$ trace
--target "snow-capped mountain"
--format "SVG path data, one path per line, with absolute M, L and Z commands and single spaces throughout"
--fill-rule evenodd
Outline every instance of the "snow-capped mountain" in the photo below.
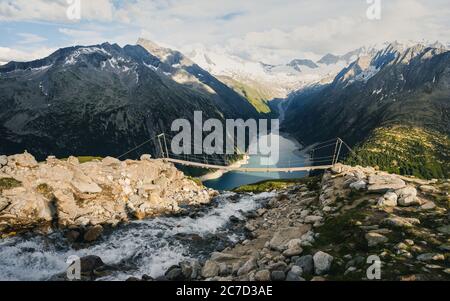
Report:
M 421 43 L 413 45 L 396 42 L 388 44 L 372 55 L 365 55 L 361 56 L 338 74 L 332 83 L 323 86 L 319 89 L 299 92 L 296 96 L 292 98 L 286 115 L 285 128 L 307 143 L 326 140 L 332 137 L 343 137 L 348 143 L 353 144 L 363 141 L 371 131 L 378 127 L 389 125 L 406 125 L 424 127 L 448 134 L 450 130 L 449 125 L 449 104 L 448 100 L 449 90 L 450 51 L 440 44 L 426 45 Z
M 332 63 L 327 64 L 313 61 L 309 59 L 297 58 L 285 64 L 269 64 L 240 57 L 228 53 L 222 49 L 212 49 L 199 46 L 186 53 L 189 58 L 206 70 L 220 78 L 230 78 L 238 82 L 248 85 L 253 85 L 257 83 L 259 87 L 263 87 L 272 94 L 272 98 L 279 98 L 286 97 L 288 94 L 305 86 L 322 80 L 327 77 L 331 81 L 338 72 L 348 65 L 348 61 L 344 59 L 338 59 Z

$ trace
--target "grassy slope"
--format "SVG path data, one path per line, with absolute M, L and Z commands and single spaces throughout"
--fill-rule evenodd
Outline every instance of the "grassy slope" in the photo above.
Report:
M 416 177 L 429 179 L 434 178 L 449 178 L 450 174 L 450 138 L 446 135 L 438 133 L 438 132 L 417 127 L 401 126 L 395 126 L 391 127 L 384 127 L 376 129 L 365 142 L 354 149 L 358 156 L 351 156 L 346 162 L 350 164 L 357 164 L 373 166 L 377 166 L 381 169 L 393 173 L 416 176 Z
M 244 185 L 235 189 L 234 188 L 234 192 L 242 193 L 251 192 L 256 193 L 269 192 L 275 190 L 279 190 L 288 188 L 288 187 L 300 184 L 307 184 L 310 189 L 318 189 L 318 183 L 320 179 L 319 177 L 306 177 L 299 179 L 281 179 L 267 180 L 259 182 L 254 184 Z
M 270 107 L 268 106 L 267 102 L 273 99 L 274 97 L 273 93 L 262 88 L 257 88 L 255 82 L 255 86 L 251 86 L 247 84 L 237 81 L 229 77 L 220 77 L 220 81 L 221 80 L 238 93 L 247 99 L 252 105 L 260 113 L 270 113 L 271 111 Z

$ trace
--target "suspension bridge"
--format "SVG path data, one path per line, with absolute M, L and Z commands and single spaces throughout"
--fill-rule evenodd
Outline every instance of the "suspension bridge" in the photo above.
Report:
M 213 170 L 218 170 L 227 172 L 232 171 L 258 173 L 268 173 L 273 172 L 280 173 L 307 172 L 317 170 L 325 170 L 332 167 L 347 153 L 353 153 L 352 149 L 340 138 L 332 139 L 324 142 L 318 143 L 303 150 L 304 156 L 304 160 L 290 160 L 284 161 L 281 157 L 279 161 L 256 167 L 249 167 L 244 164 L 237 164 L 240 158 L 244 157 L 248 157 L 248 155 L 238 150 L 235 155 L 228 155 L 186 154 L 176 154 L 172 152 L 168 146 L 172 137 L 165 134 L 161 134 L 157 136 L 158 145 L 160 150 L 160 159 L 164 161 L 184 166 Z M 215 150 L 209 150 L 202 146 L 189 144 L 189 149 L 199 148 L 205 152 L 213 154 Z

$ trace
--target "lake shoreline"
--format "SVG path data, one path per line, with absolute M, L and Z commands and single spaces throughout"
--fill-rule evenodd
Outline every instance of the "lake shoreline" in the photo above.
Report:
M 254 173 L 247 172 L 245 173 L 234 170 L 235 171 L 227 171 L 223 172 L 219 171 L 209 173 L 199 178 L 205 186 L 212 188 L 219 191 L 225 191 L 234 189 L 234 188 L 266 180 L 275 179 L 284 179 L 301 178 L 309 174 L 306 172 L 283 173 L 273 172 L 252 172 Z M 284 167 L 291 166 L 288 164 L 295 164 L 299 166 L 306 163 L 308 164 L 310 160 L 310 157 L 308 153 L 310 149 L 309 147 L 305 147 L 291 135 L 288 133 L 282 132 L 278 134 L 280 146 L 279 153 L 280 160 L 269 165 L 272 167 Z M 249 157 L 248 162 L 236 162 L 240 164 L 237 167 L 241 165 L 244 167 L 261 167 L 261 164 L 268 166 L 258 160 L 266 157 L 258 155 L 253 155 Z M 274 136 L 274 133 L 269 134 Z
M 223 170 L 216 170 L 205 175 L 198 177 L 199 180 L 203 182 L 206 181 L 218 179 L 228 172 L 229 171 Z M 248 155 L 244 155 L 244 158 L 233 163 L 234 164 L 229 165 L 229 167 L 238 168 L 244 165 L 248 164 L 249 157 Z

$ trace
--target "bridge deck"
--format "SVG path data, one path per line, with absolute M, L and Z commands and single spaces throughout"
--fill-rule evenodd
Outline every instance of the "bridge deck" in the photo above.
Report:
M 209 169 L 214 169 L 228 171 L 253 172 L 288 172 L 286 173 L 293 172 L 304 171 L 321 170 L 325 170 L 330 168 L 334 165 L 309 166 L 305 167 L 295 167 L 277 168 L 279 167 L 271 168 L 267 167 L 255 168 L 246 167 L 230 166 L 223 166 L 207 164 L 168 158 L 165 158 L 161 160 L 176 164 L 180 164 L 182 165 L 195 167 Z

